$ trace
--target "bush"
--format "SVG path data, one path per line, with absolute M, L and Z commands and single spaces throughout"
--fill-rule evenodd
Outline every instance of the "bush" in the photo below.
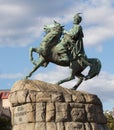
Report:
M 105 115 L 107 118 L 107 126 L 111 129 L 109 130 L 114 130 L 114 119 L 112 115 L 110 114 L 105 113 Z
M 4 117 L 0 117 L 0 130 L 11 130 L 11 119 L 9 118 Z

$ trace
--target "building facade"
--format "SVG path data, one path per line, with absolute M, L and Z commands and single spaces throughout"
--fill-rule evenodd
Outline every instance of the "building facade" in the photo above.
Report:
M 10 90 L 0 90 L 0 116 L 6 116 L 10 117 L 10 103 L 8 99 L 9 93 L 10 95 Z
M 10 95 L 10 90 L 1 90 L 0 92 L 0 96 L 1 104 L 3 108 L 9 108 L 10 107 L 10 103 L 8 99 L 9 93 Z

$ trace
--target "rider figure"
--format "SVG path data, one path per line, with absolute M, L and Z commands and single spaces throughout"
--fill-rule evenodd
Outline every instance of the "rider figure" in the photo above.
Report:
M 71 58 L 76 59 L 77 55 L 80 53 L 83 43 L 83 39 L 82 39 L 84 36 L 82 29 L 83 28 L 79 25 L 82 20 L 81 16 L 78 15 L 80 14 L 76 14 L 75 16 L 74 14 L 73 20 L 74 18 L 73 24 L 74 24 L 72 28 L 69 32 L 66 33 L 69 34 L 74 41 L 74 46 L 73 44 L 72 46 L 73 43 L 71 43 L 72 48 L 73 46 L 72 50 L 72 53 L 73 57 Z
M 79 61 L 82 66 L 85 64 L 88 65 L 90 65 L 87 60 L 87 59 L 84 49 L 83 42 L 83 38 L 84 36 L 82 28 L 80 24 L 81 20 L 82 22 L 82 18 L 83 17 L 79 16 L 79 12 L 78 14 L 74 15 L 73 20 L 74 18 L 73 24 L 74 24 L 71 30 L 69 31 L 64 31 L 64 35 L 66 35 L 67 39 L 67 43 L 71 44 L 70 45 L 70 56 L 69 56 L 71 67 L 73 63 L 73 61 L 80 59 Z

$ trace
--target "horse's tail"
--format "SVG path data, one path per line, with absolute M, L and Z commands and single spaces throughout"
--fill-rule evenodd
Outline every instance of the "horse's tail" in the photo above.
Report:
M 90 62 L 88 63 L 91 63 L 90 69 L 88 75 L 89 78 L 87 79 L 90 79 L 94 77 L 100 73 L 101 67 L 102 66 L 100 60 L 96 58 L 91 58 L 87 60 Z

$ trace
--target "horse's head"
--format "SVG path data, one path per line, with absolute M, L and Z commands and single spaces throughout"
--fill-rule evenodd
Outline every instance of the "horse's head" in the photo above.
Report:
M 57 45 L 60 40 L 61 36 L 63 32 L 63 26 L 60 26 L 62 25 L 57 22 L 55 20 L 54 23 L 55 24 L 49 25 L 44 26 L 45 33 L 46 33 L 44 37 L 42 43 L 42 47 L 43 45 L 45 49 L 48 45 L 49 46 L 48 49 L 50 46 L 50 50 L 53 46 Z
M 59 32 L 62 33 L 64 29 L 63 27 L 65 26 L 63 26 L 59 23 L 55 21 L 54 20 L 54 24 L 49 25 L 45 25 L 44 28 L 44 29 L 46 33 L 46 34 L 51 32 L 54 31 L 58 32 L 59 34 Z
M 44 28 L 44 32 L 45 30 L 46 34 L 50 32 L 51 32 L 51 31 L 54 26 L 55 25 L 45 25 Z
M 54 22 L 54 28 L 53 29 L 60 32 L 63 32 L 64 28 L 64 26 L 63 26 L 59 23 L 55 21 Z

